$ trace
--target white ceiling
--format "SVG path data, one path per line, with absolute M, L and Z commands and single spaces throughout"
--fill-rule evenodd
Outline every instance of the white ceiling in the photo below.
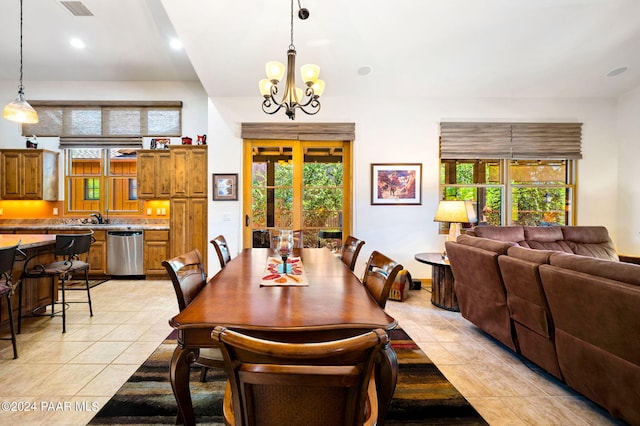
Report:
M 640 86 L 640 0 L 299 0 L 311 13 L 309 20 L 294 20 L 294 42 L 298 53 L 297 64 L 316 62 L 327 85 L 325 95 L 385 96 L 470 97 L 616 97 Z M 209 96 L 258 96 L 257 81 L 264 77 L 264 63 L 269 60 L 285 61 L 289 41 L 290 0 L 82 0 L 93 17 L 74 17 L 56 0 L 24 0 L 24 80 L 28 96 L 39 97 L 28 89 L 29 81 L 100 80 L 200 80 Z M 0 0 L 0 80 L 19 81 L 19 0 Z M 184 42 L 185 50 L 173 51 L 167 41 L 176 35 Z M 69 46 L 70 37 L 81 37 L 87 45 L 82 51 Z M 624 65 L 629 70 L 613 78 L 605 77 L 608 72 Z M 360 76 L 357 70 L 365 65 L 372 68 L 370 75 Z M 0 98 L 13 98 L 15 93 L 5 93 Z

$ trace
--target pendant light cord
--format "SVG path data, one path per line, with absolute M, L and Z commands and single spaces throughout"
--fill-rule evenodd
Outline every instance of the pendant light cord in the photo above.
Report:
M 23 93 L 23 0 L 20 0 L 20 72 L 19 89 L 19 93 Z

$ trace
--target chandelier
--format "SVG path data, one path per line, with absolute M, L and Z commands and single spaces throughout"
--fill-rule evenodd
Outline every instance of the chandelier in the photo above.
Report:
M 290 44 L 287 53 L 287 61 L 285 87 L 280 103 L 276 99 L 278 89 L 277 85 L 282 79 L 285 73 L 285 65 L 277 61 L 271 61 L 266 64 L 266 70 L 267 78 L 259 81 L 259 89 L 264 98 L 262 105 L 263 111 L 268 114 L 274 114 L 284 108 L 286 114 L 291 120 L 295 119 L 296 108 L 309 115 L 315 115 L 320 109 L 319 97 L 323 94 L 325 83 L 319 77 L 320 68 L 316 65 L 312 64 L 303 65 L 300 70 L 305 86 L 304 90 L 295 86 L 295 62 L 296 52 L 293 40 L 293 22 L 294 18 L 293 9 L 293 0 L 291 0 L 291 17 Z M 309 17 L 309 11 L 305 8 L 301 8 L 298 0 L 299 11 L 298 15 L 303 21 Z
M 39 121 L 37 113 L 33 107 L 26 101 L 23 88 L 23 7 L 23 0 L 20 0 L 20 80 L 18 88 L 18 94 L 15 100 L 5 106 L 3 112 L 3 117 L 8 120 L 23 123 L 36 123 Z

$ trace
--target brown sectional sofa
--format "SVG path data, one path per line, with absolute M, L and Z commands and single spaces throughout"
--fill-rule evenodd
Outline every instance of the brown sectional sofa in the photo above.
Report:
M 499 227 L 481 226 L 458 238 L 457 242 L 447 242 L 446 247 L 455 281 L 455 288 L 462 316 L 510 348 L 536 364 L 606 409 L 613 415 L 631 424 L 640 424 L 640 299 L 640 266 L 618 260 L 632 260 L 637 262 L 639 258 L 617 255 L 605 227 L 527 227 L 517 226 Z

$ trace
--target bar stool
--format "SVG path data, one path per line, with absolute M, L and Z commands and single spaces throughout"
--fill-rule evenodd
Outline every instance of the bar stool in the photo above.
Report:
M 14 320 L 12 304 L 12 299 L 15 289 L 19 282 L 14 285 L 12 275 L 14 263 L 19 243 L 14 246 L 0 248 L 0 297 L 5 297 L 7 302 L 7 314 L 9 321 L 11 334 L 11 338 L 0 338 L 0 340 L 11 340 L 13 347 L 14 359 L 18 358 Z
M 20 288 L 19 297 L 20 313 L 18 319 L 18 333 L 21 333 L 21 320 L 23 316 L 62 316 L 62 332 L 66 334 L 66 311 L 68 303 L 88 303 L 91 317 L 93 315 L 88 274 L 91 266 L 88 262 L 90 246 L 94 241 L 93 231 L 83 234 L 57 234 L 54 254 L 58 260 L 47 264 L 40 264 L 33 266 L 32 260 L 37 259 L 37 255 L 32 256 L 25 261 L 23 274 L 21 278 L 50 278 L 51 294 L 50 313 L 37 313 L 46 306 L 34 309 L 32 315 L 22 315 L 23 284 Z M 65 301 L 65 283 L 78 273 L 84 273 L 87 295 L 87 301 Z M 56 301 L 55 282 L 56 278 L 60 281 L 61 301 Z M 60 305 L 62 309 L 56 313 L 55 306 Z

